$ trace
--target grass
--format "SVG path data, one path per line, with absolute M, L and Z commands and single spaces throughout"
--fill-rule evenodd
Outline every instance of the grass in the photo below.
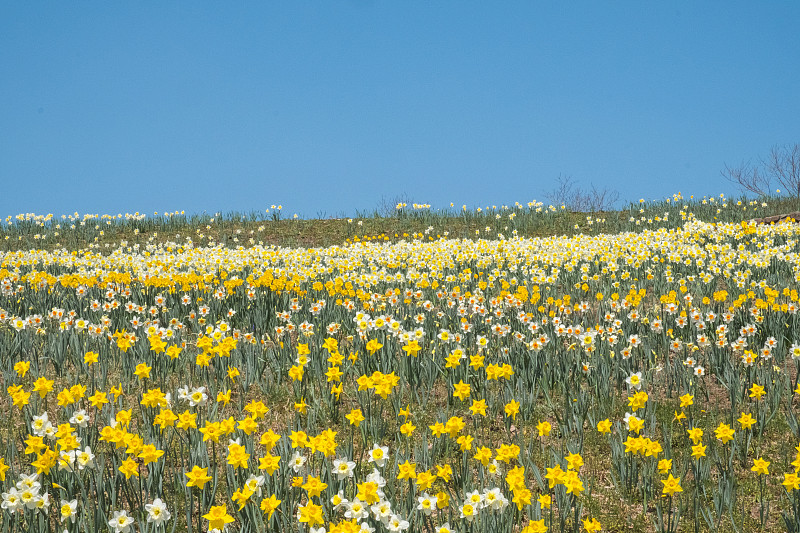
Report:
M 389 214 L 382 214 L 378 210 L 355 218 L 282 219 L 279 213 L 219 213 L 212 215 L 161 214 L 138 219 L 115 215 L 71 215 L 67 217 L 55 217 L 51 215 L 26 215 L 8 216 L 0 226 L 0 250 L 8 251 L 65 249 L 102 251 L 115 248 L 121 244 L 124 248 L 171 242 L 177 245 L 220 245 L 231 248 L 254 245 L 296 247 L 323 247 L 361 242 L 381 242 L 413 239 L 430 241 L 443 237 L 462 239 L 510 237 L 515 234 L 522 237 L 546 237 L 558 235 L 613 233 L 661 228 L 676 229 L 688 218 L 711 222 L 729 222 L 763 217 L 800 210 L 800 199 L 783 196 L 754 199 L 687 198 L 676 195 L 660 201 L 632 203 L 619 210 L 593 213 L 574 212 L 562 206 L 547 206 L 538 202 L 471 209 L 439 209 L 406 207 Z

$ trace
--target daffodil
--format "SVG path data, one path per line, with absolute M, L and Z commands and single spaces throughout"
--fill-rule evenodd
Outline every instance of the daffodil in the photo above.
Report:
M 185 473 L 185 476 L 190 479 L 186 484 L 187 487 L 196 487 L 202 489 L 207 482 L 212 480 L 212 477 L 207 475 L 208 468 L 202 468 L 198 466 L 194 466 L 190 472 Z
M 769 475 L 768 467 L 770 463 L 762 458 L 754 458 L 754 466 L 750 469 L 758 475 Z
M 676 492 L 682 492 L 682 489 L 680 485 L 680 478 L 674 478 L 671 473 L 666 480 L 662 480 L 663 486 L 662 492 L 664 495 L 672 497 Z
M 221 530 L 225 527 L 225 525 L 234 521 L 233 517 L 227 513 L 227 509 L 225 505 L 220 505 L 216 506 L 210 506 L 208 513 L 202 516 L 209 522 L 209 528 Z

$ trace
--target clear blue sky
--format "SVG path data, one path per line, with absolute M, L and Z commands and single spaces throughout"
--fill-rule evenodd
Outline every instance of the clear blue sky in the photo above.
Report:
M 0 7 L 0 216 L 21 213 L 89 213 L 258 210 L 281 203 L 286 214 L 297 212 L 304 216 L 351 214 L 404 194 L 413 201 L 474 206 L 543 200 L 559 174 L 570 175 L 582 184 L 620 190 L 623 199 L 658 198 L 677 192 L 699 195 L 737 192 L 718 175 L 722 165 L 765 155 L 773 145 L 800 141 L 800 2 L 368 2 L 52 2 L 4 2 Z

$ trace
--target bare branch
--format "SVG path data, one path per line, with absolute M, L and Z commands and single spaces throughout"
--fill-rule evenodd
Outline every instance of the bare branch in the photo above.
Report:
M 568 175 L 559 174 L 557 181 L 558 184 L 556 188 L 546 194 L 546 197 L 550 203 L 558 207 L 562 205 L 572 208 L 574 193 L 573 189 L 574 181 L 572 177 Z
M 770 176 L 776 179 L 786 192 L 800 199 L 800 144 L 793 144 L 795 145 L 773 146 L 767 159 L 762 162 Z
M 738 186 L 741 190 L 750 192 L 762 196 L 769 195 L 771 179 L 760 170 L 758 166 L 753 166 L 749 161 L 741 163 L 737 166 L 732 167 L 726 164 L 721 174 L 725 179 Z
M 597 189 L 592 183 L 590 191 L 587 192 L 589 210 L 593 212 L 604 211 L 610 210 L 619 199 L 619 192 L 615 190 L 610 190 L 606 188 L 602 189 Z
M 610 210 L 620 197 L 618 191 L 606 189 L 597 189 L 593 184 L 587 192 L 577 186 L 572 177 L 567 175 L 560 175 L 557 179 L 558 186 L 545 196 L 551 204 L 558 206 L 562 205 L 571 211 L 576 212 L 592 212 Z

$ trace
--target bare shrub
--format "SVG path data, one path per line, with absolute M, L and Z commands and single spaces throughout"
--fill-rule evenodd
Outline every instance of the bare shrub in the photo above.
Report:
M 784 188 L 787 193 L 800 199 L 800 143 L 797 143 L 792 146 L 788 145 L 780 146 L 774 146 L 764 162 L 764 166 L 771 176 Z
M 725 179 L 739 187 L 742 192 L 748 192 L 762 196 L 768 195 L 771 189 L 771 179 L 758 165 L 754 165 L 748 161 L 743 162 L 736 166 L 730 166 L 726 164 L 721 174 Z
M 748 192 L 762 196 L 766 196 L 771 193 L 773 180 L 777 182 L 784 190 L 788 194 L 800 199 L 800 144 L 790 145 L 775 145 L 766 158 L 760 158 L 758 163 L 754 164 L 749 161 L 743 162 L 736 166 L 730 166 L 726 164 L 721 174 L 725 179 L 739 187 L 744 192 Z
M 574 212 L 590 212 L 607 211 L 613 208 L 619 198 L 619 192 L 606 188 L 599 189 L 592 184 L 588 190 L 580 187 L 570 175 L 558 175 L 556 188 L 545 195 L 551 204 L 558 206 L 562 205 Z

